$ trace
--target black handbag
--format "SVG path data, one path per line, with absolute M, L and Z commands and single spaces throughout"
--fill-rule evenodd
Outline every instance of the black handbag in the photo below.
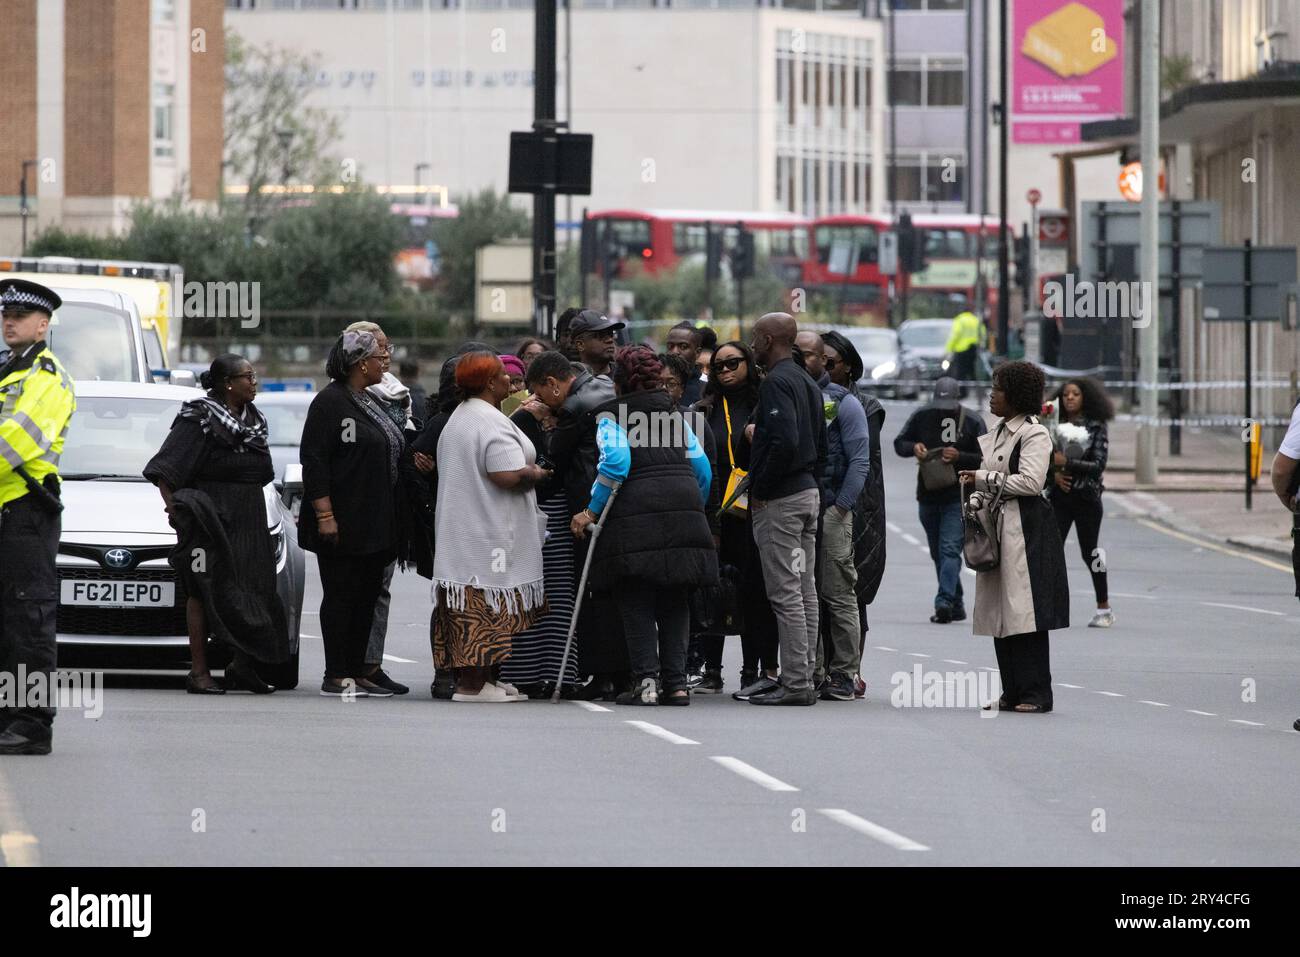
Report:
M 1000 564 L 1000 554 L 1004 482 L 999 482 L 994 498 L 976 507 L 970 502 L 971 486 L 964 486 L 962 509 L 963 531 L 963 557 L 967 566 L 977 572 L 989 572 L 997 569 Z

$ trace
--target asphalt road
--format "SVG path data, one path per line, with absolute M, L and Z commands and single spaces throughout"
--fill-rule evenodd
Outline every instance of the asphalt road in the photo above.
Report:
M 980 674 L 996 665 L 991 638 L 972 638 L 968 626 L 927 623 L 935 582 L 914 507 L 914 466 L 886 450 L 890 534 L 888 572 L 873 607 L 863 671 L 869 685 L 867 701 L 788 709 L 756 708 L 723 696 L 697 696 L 690 708 L 669 710 L 538 702 L 479 708 L 429 699 L 428 584 L 411 574 L 397 579 L 388 650 L 390 674 L 414 687 L 407 698 L 346 702 L 318 697 L 315 679 L 323 665 L 316 615 L 306 616 L 302 686 L 267 698 L 186 696 L 176 681 L 115 681 L 96 721 L 67 710 L 58 718 L 54 756 L 0 760 L 0 856 L 8 865 L 319 864 L 425 864 L 1292 865 L 1300 861 L 1295 789 L 1300 769 L 1300 738 L 1290 727 L 1300 710 L 1300 615 L 1289 570 L 1274 562 L 1195 542 L 1129 517 L 1120 496 L 1109 496 L 1101 543 L 1107 548 L 1117 626 L 1108 631 L 1083 628 L 1092 610 L 1090 585 L 1073 538 L 1067 543 L 1075 626 L 1051 637 L 1056 710 L 1050 715 L 985 714 L 972 707 L 893 707 L 892 676 L 913 670 Z M 740 646 L 729 639 L 726 655 L 727 692 L 736 688 Z M 900 428 L 908 406 L 890 403 L 886 435 Z M 319 586 L 311 566 L 306 609 L 318 608 Z

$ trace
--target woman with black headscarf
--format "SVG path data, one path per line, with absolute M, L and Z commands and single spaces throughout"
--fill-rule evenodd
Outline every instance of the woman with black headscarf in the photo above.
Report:
M 396 508 L 399 458 L 403 449 L 403 433 L 367 389 L 383 378 L 378 339 L 368 331 L 345 332 L 331 350 L 325 369 L 332 382 L 314 398 L 309 408 L 301 445 L 305 502 L 299 516 L 299 540 L 302 547 L 317 553 L 323 592 L 320 615 L 326 662 L 322 696 L 390 697 L 393 692 L 367 679 L 364 659 L 385 569 L 395 556 L 398 537 Z
M 222 694 L 227 688 L 266 693 L 276 690 L 257 674 L 253 661 L 278 664 L 290 656 L 284 607 L 277 593 L 275 544 L 268 532 L 263 486 L 275 477 L 267 440 L 267 420 L 254 404 L 257 378 L 250 363 L 239 355 L 227 354 L 217 357 L 200 379 L 208 394 L 183 404 L 163 445 L 143 470 L 144 477 L 159 487 L 171 523 L 177 530 L 177 546 L 169 560 L 178 573 L 187 597 L 186 613 L 192 663 L 186 691 L 196 694 Z M 225 689 L 210 676 L 206 654 L 209 634 L 233 649 L 233 659 L 225 673 Z

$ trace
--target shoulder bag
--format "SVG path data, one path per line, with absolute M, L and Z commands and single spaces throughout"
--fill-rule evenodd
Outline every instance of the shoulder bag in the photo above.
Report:
M 732 428 L 727 398 L 723 395 L 722 400 L 727 433 L 726 438 L 730 472 L 723 498 L 723 513 L 739 517 L 746 517 L 749 509 L 748 492 L 739 489 L 740 484 L 747 476 L 747 471 L 736 468 L 732 435 Z

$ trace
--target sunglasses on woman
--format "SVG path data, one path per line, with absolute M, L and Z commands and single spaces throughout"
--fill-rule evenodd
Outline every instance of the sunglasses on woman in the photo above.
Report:
M 824 361 L 824 367 L 828 370 L 835 368 L 837 365 L 841 364 L 843 360 L 839 360 L 831 358 L 826 358 Z
M 733 357 L 713 362 L 712 367 L 715 372 L 725 371 L 736 371 L 745 360 L 743 357 Z

